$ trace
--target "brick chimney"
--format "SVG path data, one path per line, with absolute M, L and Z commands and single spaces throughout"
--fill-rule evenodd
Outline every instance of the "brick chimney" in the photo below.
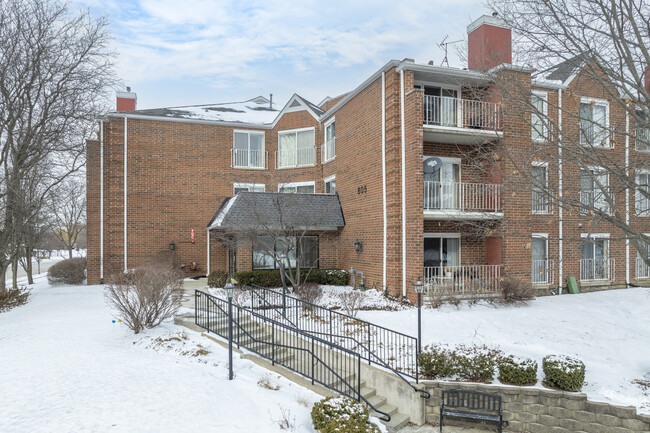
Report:
M 505 22 L 494 13 L 492 16 L 483 15 L 467 27 L 468 37 L 468 69 L 487 71 L 494 67 L 504 63 L 509 64 L 512 62 L 511 29 Z
M 137 96 L 135 92 L 131 92 L 131 88 L 126 86 L 126 91 L 116 91 L 116 112 L 128 111 L 132 111 L 136 110 L 137 100 Z

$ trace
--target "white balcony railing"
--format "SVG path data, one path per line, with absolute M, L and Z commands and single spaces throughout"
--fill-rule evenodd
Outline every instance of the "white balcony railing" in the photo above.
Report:
M 636 279 L 646 279 L 650 278 L 650 266 L 647 265 L 641 257 L 637 257 L 636 260 L 636 267 L 635 265 L 636 273 Z
M 635 141 L 635 147 L 637 151 L 641 151 L 646 152 L 650 151 L 650 128 L 636 128 Z
M 502 278 L 502 265 L 467 265 L 463 266 L 448 266 L 424 267 L 424 281 L 428 297 L 437 294 L 451 295 L 466 294 L 495 293 L 499 291 Z
M 264 150 L 255 150 L 239 149 L 233 148 L 231 151 L 231 166 L 237 168 L 249 168 L 262 169 L 267 168 L 268 152 Z
M 280 150 L 276 152 L 276 168 L 280 168 L 297 167 L 314 165 L 316 160 L 316 150 L 315 146 L 285 150 Z
M 548 194 L 541 190 L 532 189 L 532 214 L 548 214 L 552 213 L 552 203 L 551 198 Z
M 533 260 L 532 263 L 531 277 L 531 281 L 533 285 L 550 285 L 554 283 L 554 260 Z
M 580 259 L 580 280 L 584 282 L 597 281 L 615 281 L 615 265 L 614 258 L 600 258 L 596 259 Z
M 499 184 L 444 182 L 424 181 L 424 210 L 455 210 L 465 212 L 498 212 L 502 211 L 501 198 L 501 185 Z
M 474 100 L 469 100 L 451 97 L 425 95 L 423 103 L 423 124 L 431 125 L 489 130 L 501 130 L 501 113 L 500 108 L 497 103 Z
M 588 146 L 609 148 L 610 146 L 609 133 L 606 127 L 600 124 L 587 120 L 582 120 L 580 123 L 580 144 L 584 146 Z
M 325 142 L 321 148 L 321 162 L 323 163 L 331 160 L 335 158 L 336 153 L 335 152 L 335 138 L 333 138 Z
M 612 210 L 608 201 L 607 200 L 607 196 L 604 192 L 599 189 L 595 189 L 593 190 L 586 190 L 580 191 L 580 202 L 585 208 L 581 210 L 583 214 L 584 213 L 588 213 L 592 210 L 599 210 L 606 213 L 611 214 Z M 614 201 L 614 196 L 612 191 L 607 192 L 613 203 Z

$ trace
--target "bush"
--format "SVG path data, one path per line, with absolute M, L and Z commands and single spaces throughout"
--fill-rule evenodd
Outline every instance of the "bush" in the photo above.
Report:
M 436 379 L 453 377 L 456 373 L 454 359 L 454 352 L 441 346 L 434 345 L 424 347 L 418 357 L 419 372 L 423 376 L 430 379 Z
M 304 283 L 295 288 L 294 291 L 295 295 L 301 300 L 308 303 L 313 304 L 317 304 L 321 298 L 323 293 L 321 288 L 318 284 L 314 283 Z
M 253 284 L 268 288 L 282 287 L 282 282 L 281 275 L 279 270 L 254 270 L 235 273 L 234 277 L 240 284 L 249 286 Z M 336 269 L 312 269 L 310 273 L 308 268 L 301 271 L 301 278 L 303 278 L 309 273 L 307 280 L 303 283 L 313 283 L 325 285 L 346 285 L 349 279 L 349 275 L 347 271 Z
M 26 303 L 29 295 L 29 290 L 25 288 L 19 288 L 17 289 L 12 289 L 0 290 L 0 312 L 7 311 L 15 307 L 22 305 Z
M 338 295 L 343 309 L 344 309 L 347 315 L 354 317 L 358 314 L 359 309 L 360 309 L 363 302 L 364 296 L 363 292 L 354 289 L 344 291 Z
M 576 358 L 562 355 L 550 355 L 543 358 L 542 365 L 545 376 L 545 382 L 550 386 L 569 391 L 580 391 L 584 383 L 585 373 L 585 367 L 584 363 Z
M 280 272 L 279 270 L 255 270 L 253 271 L 247 271 L 235 273 L 234 278 L 241 285 L 249 286 L 253 284 L 268 288 L 276 288 L 282 286 L 282 282 Z
M 159 262 L 150 262 L 127 273 L 122 273 L 115 275 L 105 289 L 105 298 L 108 305 L 117 311 L 120 319 L 132 330 L 137 334 L 144 328 L 153 328 L 174 315 L 179 308 L 183 291 L 182 284 L 183 278 L 181 274 L 167 264 Z
M 517 385 L 534 385 L 537 381 L 537 372 L 538 366 L 537 362 L 531 359 L 527 358 L 516 357 L 511 355 L 511 356 L 501 358 L 497 362 L 499 374 L 499 378 L 502 382 Z
M 325 433 L 345 432 L 374 433 L 380 431 L 372 424 L 367 424 L 369 417 L 368 409 L 360 403 L 350 398 L 344 397 L 327 397 L 314 404 L 311 413 L 312 421 L 315 429 Z
M 535 291 L 530 282 L 526 282 L 521 279 L 510 277 L 505 277 L 501 284 L 501 302 L 505 304 L 524 304 L 535 298 Z
M 323 270 L 319 270 L 319 273 L 322 274 L 322 282 L 319 282 L 320 284 L 338 286 L 344 286 L 348 285 L 349 279 L 349 274 L 347 271 L 338 269 L 327 269 Z
M 73 258 L 60 261 L 49 267 L 48 272 L 48 280 L 50 284 L 70 284 L 75 285 L 82 284 L 86 277 L 85 275 L 86 263 L 86 258 Z
M 217 270 L 212 272 L 208 275 L 208 287 L 215 288 L 223 288 L 228 281 L 228 273 L 224 271 Z

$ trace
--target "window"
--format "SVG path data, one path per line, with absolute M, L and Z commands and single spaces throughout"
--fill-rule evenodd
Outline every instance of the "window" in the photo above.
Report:
M 336 192 L 336 180 L 335 176 L 331 176 L 325 179 L 324 180 L 325 187 L 324 189 L 326 194 L 335 194 Z
M 237 194 L 237 193 L 242 191 L 261 192 L 265 192 L 265 185 L 263 184 L 241 183 L 234 183 L 233 186 L 233 194 Z
M 636 279 L 645 279 L 650 278 L 650 267 L 646 264 L 641 255 L 637 249 L 636 267 L 635 265 L 636 271 Z M 646 255 L 650 258 L 650 244 L 641 240 L 645 247 Z M 646 232 L 645 236 L 649 236 Z
M 532 273 L 531 275 L 533 284 L 550 284 L 550 277 L 551 267 L 549 266 L 548 253 L 548 234 L 533 234 L 531 244 L 532 248 Z
M 650 128 L 638 127 L 640 128 L 636 128 L 635 135 L 635 140 L 636 150 L 646 152 L 650 151 Z
M 581 281 L 610 280 L 610 267 L 613 267 L 613 262 L 609 257 L 609 234 L 593 234 L 587 235 L 583 234 L 582 239 L 580 269 L 580 277 Z
M 279 132 L 277 163 L 279 168 L 295 167 L 315 164 L 315 128 L 309 128 L 307 129 Z
M 424 92 L 424 116 L 423 123 L 429 125 L 436 125 L 454 127 L 459 127 L 459 102 L 458 100 L 459 88 L 445 88 L 434 86 L 420 85 L 416 85 L 417 88 L 423 88 Z
M 459 208 L 459 193 L 460 167 L 460 159 L 452 158 L 440 158 L 442 165 L 431 173 L 424 173 L 424 209 L 432 210 L 447 209 L 455 210 Z
M 610 212 L 610 208 L 606 198 L 609 193 L 609 178 L 608 174 L 604 169 L 598 168 L 586 170 L 581 170 L 581 181 L 580 202 L 585 208 L 582 212 L 588 212 L 593 209 L 605 212 Z
M 584 145 L 588 145 L 600 147 L 609 147 L 609 135 L 608 131 L 609 121 L 609 105 L 607 101 L 595 99 L 582 98 L 580 106 L 580 143 Z
M 298 238 L 294 237 L 282 238 L 274 238 L 270 236 L 258 236 L 253 243 L 252 253 L 253 259 L 253 269 L 280 269 L 275 259 L 280 254 L 286 254 L 291 268 L 296 268 L 296 263 L 300 263 L 301 268 L 307 268 L 318 267 L 319 248 L 319 240 L 318 236 L 305 236 Z
M 636 178 L 637 188 L 635 192 L 635 202 L 636 214 L 639 215 L 650 216 L 650 172 L 642 172 L 636 174 Z
M 264 133 L 251 131 L 234 131 L 234 146 L 232 152 L 232 166 L 238 168 L 253 168 L 262 169 L 266 167 L 266 153 L 264 149 Z
M 425 235 L 424 242 L 424 267 L 441 267 L 458 266 L 460 263 L 460 234 L 450 234 L 448 235 Z
M 291 183 L 283 184 L 279 185 L 278 191 L 282 193 L 315 193 L 315 182 L 302 182 L 298 183 Z
M 323 145 L 321 158 L 323 163 L 327 162 L 335 158 L 335 122 L 333 118 L 330 122 L 325 125 L 325 141 Z
M 548 131 L 548 121 L 547 117 L 548 113 L 548 96 L 546 92 L 533 92 L 531 98 L 531 104 L 533 108 L 531 116 L 532 138 L 533 140 L 538 141 L 546 139 Z
M 550 198 L 548 192 L 548 167 L 546 163 L 534 163 L 532 170 L 532 214 L 548 214 L 550 211 Z

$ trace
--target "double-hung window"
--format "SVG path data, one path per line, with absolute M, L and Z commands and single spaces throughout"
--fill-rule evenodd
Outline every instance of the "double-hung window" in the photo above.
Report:
M 531 98 L 532 111 L 531 116 L 531 123 L 532 139 L 536 141 L 545 140 L 548 136 L 548 94 L 545 92 L 533 91 Z
M 582 97 L 580 107 L 580 144 L 587 145 L 598 147 L 609 147 L 609 103 L 604 100 Z
M 264 147 L 264 132 L 246 131 L 234 131 L 234 143 L 232 153 L 232 165 L 236 168 L 249 168 L 262 169 L 266 167 L 266 153 Z
M 607 198 L 612 193 L 609 189 L 609 174 L 601 168 L 581 169 L 581 181 L 580 202 L 584 207 L 583 212 L 588 213 L 593 210 L 599 210 L 605 212 L 611 211 Z
M 635 202 L 636 214 L 644 216 L 650 216 L 650 172 L 645 171 L 643 172 L 638 172 L 636 175 L 636 181 Z
M 327 162 L 335 158 L 336 155 L 335 150 L 335 123 L 334 118 L 325 125 L 325 141 L 323 145 L 321 158 L 323 163 Z
M 647 265 L 637 249 L 636 268 L 636 279 L 646 279 L 650 278 L 650 266 Z M 644 242 L 642 241 L 645 253 L 650 258 L 650 243 Z M 644 234 L 647 236 L 649 234 Z
M 336 178 L 335 176 L 331 176 L 329 177 L 324 179 L 324 192 L 327 194 L 335 194 L 336 192 Z
M 315 182 L 297 182 L 295 183 L 288 183 L 279 185 L 278 191 L 281 193 L 304 193 L 311 194 L 315 193 Z
M 546 163 L 533 163 L 532 172 L 532 214 L 546 214 L 550 212 L 550 201 L 548 185 L 548 167 Z
M 635 147 L 637 151 L 648 152 L 650 151 L 650 126 L 646 117 L 644 113 L 638 111 L 637 114 L 640 119 L 639 123 L 635 129 Z
M 298 262 L 301 268 L 318 268 L 319 246 L 319 236 L 285 237 L 276 238 L 269 236 L 258 236 L 253 243 L 252 255 L 253 257 L 253 269 L 277 269 L 279 268 L 276 258 L 282 254 L 286 255 L 290 268 L 295 268 Z
M 296 130 L 279 132 L 277 163 L 279 168 L 307 166 L 315 164 L 315 128 L 307 128 Z

